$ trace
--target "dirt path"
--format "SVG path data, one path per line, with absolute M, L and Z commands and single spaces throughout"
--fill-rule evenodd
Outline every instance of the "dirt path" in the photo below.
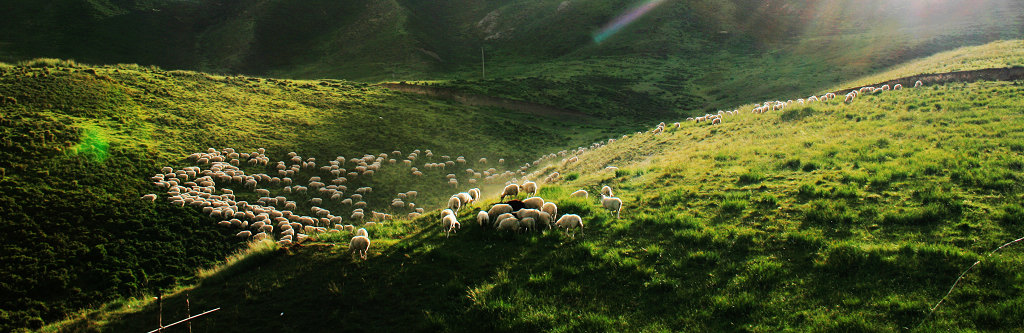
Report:
M 536 103 L 468 93 L 464 93 L 453 89 L 447 88 L 424 86 L 405 83 L 384 83 L 380 85 L 385 88 L 397 91 L 424 95 L 448 99 L 464 104 L 476 106 L 484 106 L 497 107 L 534 115 L 550 117 L 569 117 L 576 118 L 583 117 L 592 118 L 592 116 L 579 111 L 559 108 L 548 105 Z
M 913 87 L 914 83 L 919 80 L 926 84 L 938 84 L 950 82 L 1000 81 L 1007 81 L 1024 80 L 1024 67 L 1011 67 L 1009 68 L 991 68 L 975 70 L 940 73 L 928 74 L 920 74 L 896 79 L 882 82 L 867 86 L 879 87 L 886 84 L 893 86 L 899 83 L 905 87 Z M 854 87 L 833 92 L 838 96 L 842 96 L 851 91 L 859 89 L 861 87 Z

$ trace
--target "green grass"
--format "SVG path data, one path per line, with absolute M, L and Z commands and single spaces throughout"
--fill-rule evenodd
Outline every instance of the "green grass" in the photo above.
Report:
M 232 309 L 193 323 L 196 327 L 217 331 L 286 330 L 313 331 L 339 327 L 384 330 L 529 331 L 784 331 L 1010 330 L 1023 325 L 1020 307 L 1024 286 L 1018 269 L 1024 259 L 1018 247 L 1008 247 L 995 256 L 986 256 L 993 249 L 1024 234 L 1020 155 L 1024 120 L 1021 82 L 946 83 L 867 96 L 848 104 L 837 102 L 759 115 L 744 112 L 716 126 L 689 123 L 661 134 L 637 133 L 581 154 L 577 163 L 563 164 L 559 158 L 540 165 L 536 175 L 558 171 L 564 178 L 555 184 L 542 184 L 541 196 L 559 203 L 559 213 L 581 214 L 587 226 L 573 239 L 560 232 L 521 235 L 501 234 L 466 222 L 460 232 L 447 239 L 440 235 L 436 212 L 414 221 L 394 222 L 394 229 L 370 231 L 375 241 L 368 261 L 352 260 L 346 249 L 347 234 L 335 235 L 279 255 L 225 279 L 203 280 L 187 289 L 194 310 L 228 305 Z M 156 310 L 151 304 L 126 312 L 97 311 L 75 317 L 50 329 L 85 327 L 105 331 L 137 331 L 152 328 Z M 568 194 L 582 187 L 594 195 L 602 185 L 612 186 L 626 205 L 621 220 L 614 220 L 594 199 L 569 199 Z M 963 270 L 979 259 L 984 260 L 933 314 L 929 312 Z M 184 297 L 180 293 L 165 301 L 164 317 L 182 318 Z M 472 221 L 478 204 L 460 214 L 460 221 Z M 301 320 L 315 315 L 326 320 Z
M 476 162 L 481 157 L 508 159 L 506 166 L 488 165 L 502 169 L 530 161 L 541 152 L 586 144 L 614 129 L 613 124 L 585 119 L 548 118 L 397 93 L 367 84 L 333 80 L 297 81 L 173 71 L 135 65 L 90 66 L 70 61 L 43 59 L 0 67 L 0 202 L 0 227 L 11 231 L 1 236 L 4 283 L 2 287 L 3 330 L 34 328 L 72 312 L 117 298 L 149 294 L 196 280 L 196 270 L 214 264 L 243 244 L 196 208 L 171 206 L 162 196 L 155 205 L 138 199 L 144 194 L 160 192 L 147 180 L 163 166 L 186 167 L 189 153 L 228 146 L 247 153 L 263 146 L 274 160 L 269 167 L 248 167 L 248 173 L 276 173 L 272 166 L 292 151 L 320 160 L 322 165 L 340 155 L 349 158 L 398 150 L 432 149 L 438 157 L 420 159 L 417 164 L 440 160 L 440 155 L 465 156 L 471 162 L 457 170 L 486 167 Z M 353 180 L 348 187 L 372 185 L 376 191 L 365 198 L 371 209 L 385 210 L 398 191 L 419 190 L 419 207 L 434 208 L 453 190 L 439 181 L 449 170 L 425 170 L 425 177 L 413 177 L 408 169 L 386 166 L 371 180 Z M 469 185 L 465 174 L 458 170 L 462 189 L 499 185 Z M 310 208 L 304 197 L 298 196 L 300 213 Z M 258 198 L 252 192 L 239 194 L 239 199 L 253 201 Z M 581 124 L 588 128 L 560 131 L 570 124 Z M 323 207 L 341 212 L 340 204 L 329 203 Z M 297 177 L 311 177 L 315 172 L 303 171 Z

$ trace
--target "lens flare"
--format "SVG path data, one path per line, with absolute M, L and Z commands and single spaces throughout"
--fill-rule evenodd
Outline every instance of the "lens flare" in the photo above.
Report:
M 648 0 L 641 5 L 627 11 L 625 14 L 621 15 L 602 28 L 594 37 L 595 43 L 600 43 L 618 32 L 623 28 L 652 10 L 661 4 L 665 2 L 665 0 Z

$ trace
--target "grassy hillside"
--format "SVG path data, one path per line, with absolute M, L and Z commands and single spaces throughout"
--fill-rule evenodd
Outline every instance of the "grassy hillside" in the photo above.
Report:
M 447 239 L 439 232 L 437 214 L 369 231 L 374 242 L 368 261 L 353 260 L 346 250 L 349 234 L 322 236 L 319 242 L 285 251 L 262 247 L 258 255 L 233 263 L 164 301 L 164 318 L 183 318 L 186 297 L 194 310 L 222 307 L 221 311 L 194 322 L 194 328 L 221 331 L 415 330 L 420 331 L 661 331 L 778 330 L 881 331 L 1011 330 L 1021 326 L 1024 283 L 1018 268 L 1024 259 L 1017 243 L 989 256 L 998 247 L 1024 235 L 1021 178 L 1023 164 L 1021 82 L 981 82 L 928 86 L 863 96 L 849 104 L 833 101 L 762 114 L 741 113 L 716 126 L 686 122 L 661 134 L 637 133 L 579 155 L 579 162 L 541 165 L 535 174 L 561 173 L 562 181 L 542 185 L 540 196 L 559 204 L 559 212 L 581 214 L 587 227 L 573 239 L 560 232 L 505 234 L 479 227 L 473 222 L 476 209 L 462 211 L 463 230 Z M 48 330 L 137 331 L 155 327 L 156 303 L 132 300 L 82 314 Z M 602 185 L 612 186 L 626 204 L 621 220 L 612 219 L 593 197 Z M 930 311 L 964 270 L 977 260 L 982 260 L 934 312 Z M 591 193 L 591 199 L 570 199 L 567 194 L 583 187 Z
M 154 204 L 138 199 L 146 193 L 163 193 L 148 180 L 165 165 L 179 169 L 192 164 L 184 159 L 194 152 L 230 147 L 245 153 L 262 147 L 273 160 L 268 167 L 246 168 L 247 173 L 275 173 L 274 165 L 292 151 L 325 163 L 339 155 L 351 158 L 400 150 L 407 154 L 416 149 L 432 149 L 437 157 L 418 159 L 417 164 L 441 160 L 440 155 L 465 156 L 471 163 L 455 170 L 425 170 L 425 177 L 413 177 L 408 169 L 386 166 L 371 179 L 354 181 L 348 186 L 372 186 L 377 190 L 364 199 L 372 210 L 385 211 L 397 191 L 419 190 L 421 207 L 432 208 L 451 190 L 443 176 L 451 172 L 458 173 L 462 188 L 469 187 L 463 168 L 479 168 L 479 157 L 491 158 L 490 166 L 513 170 L 544 151 L 588 142 L 610 129 L 609 124 L 583 118 L 563 119 L 513 113 L 499 109 L 469 107 L 445 101 L 400 94 L 366 84 L 341 81 L 299 81 L 213 75 L 132 65 L 90 66 L 63 61 L 43 59 L 15 65 L 0 65 L 0 189 L 0 226 L 3 230 L 0 276 L 0 314 L 3 331 L 22 327 L 37 328 L 43 322 L 61 318 L 69 311 L 98 304 L 114 298 L 154 292 L 194 278 L 195 269 L 215 263 L 243 244 L 230 230 L 214 229 L 216 221 L 193 207 L 179 207 L 162 198 Z M 253 203 L 258 197 L 249 191 L 238 196 Z M 302 182 L 313 173 L 304 171 L 294 176 Z M 297 213 L 310 214 L 304 201 Z M 509 161 L 503 166 L 494 162 L 501 157 Z M 571 124 L 577 129 L 559 130 Z

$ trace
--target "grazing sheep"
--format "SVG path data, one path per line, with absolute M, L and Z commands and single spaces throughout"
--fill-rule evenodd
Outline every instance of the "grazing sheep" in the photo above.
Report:
M 919 80 L 915 82 L 914 87 L 917 88 L 923 86 L 923 82 Z
M 616 216 L 616 219 L 619 219 L 619 215 L 622 208 L 622 202 L 620 198 L 614 197 L 610 197 L 602 195 L 602 206 L 605 208 L 610 210 L 610 212 L 614 212 Z
M 147 194 L 143 196 L 139 199 L 146 200 L 148 200 L 154 203 L 157 198 L 157 195 L 155 194 Z
M 503 201 L 506 196 L 509 196 L 514 197 L 518 195 L 520 190 L 520 189 L 519 185 L 515 184 L 508 184 L 504 189 L 499 201 Z
M 557 219 L 557 206 L 555 203 L 551 202 L 548 202 L 544 203 L 540 210 L 547 213 L 551 216 L 552 219 Z
M 357 236 L 361 236 L 368 237 L 368 232 L 365 228 L 361 228 L 357 230 L 356 229 L 355 234 Z M 347 225 L 346 228 L 347 229 L 348 229 Z
M 586 190 L 580 189 L 570 194 L 570 197 L 581 198 L 588 198 L 588 193 Z
M 513 207 L 508 204 L 495 204 L 487 211 L 487 215 L 496 217 L 502 214 L 506 213 L 510 213 L 513 211 Z
M 451 209 L 444 209 L 443 211 L 442 209 L 441 216 L 443 217 L 449 215 L 455 215 L 455 212 Z
M 538 192 L 539 188 L 539 187 L 536 182 L 530 181 L 526 181 L 528 182 L 524 182 L 522 186 L 522 190 L 526 192 L 529 195 L 534 195 Z
M 611 187 L 606 185 L 601 188 L 601 191 L 602 195 L 610 197 L 613 196 L 613 192 Z
M 370 240 L 365 236 L 356 236 L 351 239 L 349 249 L 350 253 L 358 253 L 361 259 L 366 260 L 367 251 L 370 245 Z
M 845 98 L 844 103 L 852 103 L 853 100 L 856 95 L 851 92 L 852 93 L 848 93 Z
M 896 84 L 893 86 L 893 90 L 900 90 L 904 87 L 900 84 Z
M 452 196 L 448 201 L 448 208 L 456 212 L 461 208 L 462 204 L 462 203 L 461 199 L 457 196 Z
M 461 224 L 456 219 L 455 215 L 447 215 L 442 218 L 442 230 L 444 230 L 446 234 L 446 238 L 448 238 L 451 232 L 461 228 Z
M 531 197 L 526 199 L 522 200 L 523 203 L 526 208 L 536 209 L 540 209 L 544 204 L 544 199 L 540 197 Z
M 536 222 L 534 218 L 527 217 L 520 220 L 520 225 L 523 229 L 531 231 L 535 230 L 535 228 Z
M 477 219 L 478 223 L 481 227 L 485 225 L 485 223 L 489 223 L 490 220 L 488 212 L 482 210 L 480 211 L 479 211 L 477 215 Z
M 247 238 L 252 236 L 252 232 L 248 230 L 238 232 L 235 236 L 238 237 L 243 238 Z
M 721 118 L 719 117 L 717 117 L 712 120 L 712 125 L 720 124 L 721 122 Z
M 471 202 L 475 202 L 479 200 L 482 196 L 481 191 L 479 188 L 473 188 L 468 191 L 468 193 L 471 197 Z
M 516 232 L 518 232 L 520 228 L 518 219 L 514 217 L 508 217 L 498 222 L 498 225 L 496 229 L 500 231 L 509 230 Z
M 473 200 L 472 195 L 466 192 L 460 192 L 453 196 L 459 198 L 460 202 L 464 206 L 472 202 Z
M 584 226 L 582 220 L 578 215 L 574 214 L 565 214 L 555 223 L 555 227 L 560 229 L 565 227 L 566 231 L 566 234 L 569 235 L 569 230 L 573 229 L 574 231 L 571 237 L 574 238 L 575 231 L 574 229 L 578 228 L 582 231 Z

